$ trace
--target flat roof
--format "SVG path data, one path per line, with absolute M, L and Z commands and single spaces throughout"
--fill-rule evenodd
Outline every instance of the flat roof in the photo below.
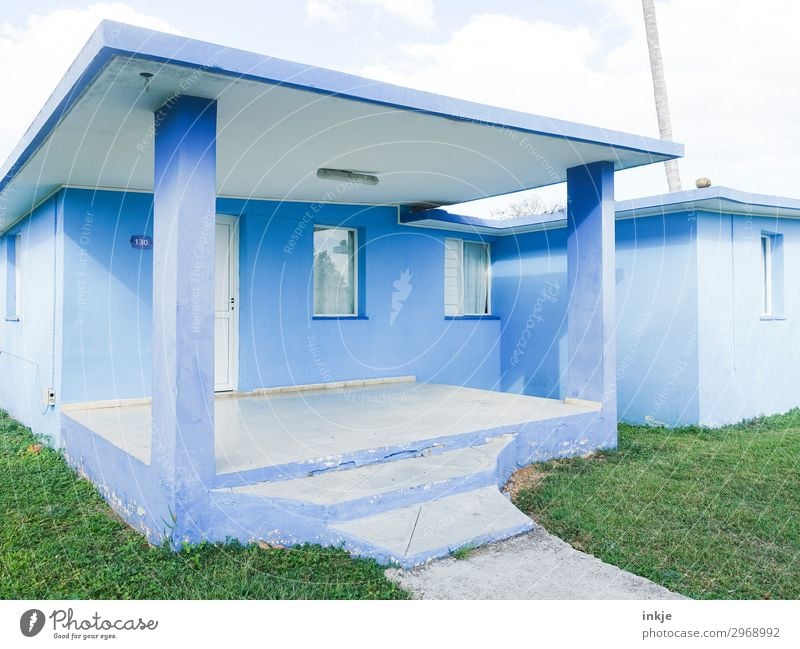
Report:
M 601 160 L 613 161 L 618 170 L 666 160 L 683 155 L 681 144 L 451 98 L 200 41 L 103 20 L 0 170 L 0 233 L 62 186 L 153 191 L 153 114 L 178 92 L 218 100 L 217 189 L 218 195 L 252 198 L 436 207 L 563 182 L 567 168 Z M 380 178 L 378 186 L 355 185 L 342 190 L 335 183 L 315 176 L 320 166 L 369 172 Z M 142 72 L 153 75 L 146 90 Z
M 566 227 L 567 221 L 566 213 L 563 209 L 548 213 L 527 215 L 511 218 L 489 218 L 455 214 L 442 209 L 430 209 L 413 212 L 401 213 L 399 218 L 402 224 L 464 232 L 470 232 L 483 235 L 496 236 L 504 236 L 557 228 Z
M 774 217 L 796 218 L 800 217 L 800 200 L 782 196 L 752 193 L 722 186 L 711 187 L 644 197 L 616 202 L 617 218 L 630 218 L 641 216 L 668 214 L 676 212 L 697 211 L 725 214 Z
M 800 218 L 800 199 L 746 192 L 722 186 L 649 196 L 616 202 L 615 211 L 616 220 L 655 216 L 665 216 L 678 213 L 697 212 L 726 215 L 757 216 L 779 218 Z M 493 236 L 505 236 L 543 230 L 563 228 L 568 224 L 564 209 L 550 213 L 529 215 L 506 219 L 496 219 L 454 214 L 442 209 L 430 209 L 400 214 L 400 221 L 405 224 Z

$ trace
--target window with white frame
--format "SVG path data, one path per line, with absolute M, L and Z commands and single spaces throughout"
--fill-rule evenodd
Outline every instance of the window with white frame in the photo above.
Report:
M 490 283 L 489 279 L 490 257 L 488 244 L 452 238 L 446 238 L 445 244 L 444 282 L 445 286 L 445 316 L 486 315 L 490 313 Z
M 314 316 L 356 316 L 358 307 L 357 280 L 357 233 L 355 229 L 337 227 L 315 226 L 314 231 L 313 287 Z
M 773 243 L 771 235 L 761 234 L 761 241 L 762 291 L 762 315 L 773 315 Z
M 21 256 L 21 235 L 12 235 L 7 237 L 6 246 L 6 319 L 11 320 L 18 320 L 21 312 L 22 289 Z
M 775 232 L 762 232 L 760 237 L 761 267 L 761 315 L 763 319 L 785 319 L 784 274 L 784 256 L 783 235 Z

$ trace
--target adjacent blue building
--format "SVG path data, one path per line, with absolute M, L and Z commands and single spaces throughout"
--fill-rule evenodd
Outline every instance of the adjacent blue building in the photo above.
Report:
M 238 539 L 331 544 L 407 566 L 467 545 L 510 536 L 533 526 L 497 489 L 518 466 L 615 446 L 617 420 L 713 424 L 793 407 L 792 333 L 797 277 L 791 264 L 797 202 L 712 189 L 614 204 L 614 172 L 682 155 L 677 144 L 463 102 L 116 23 L 102 23 L 0 172 L 0 272 L 4 318 L 0 324 L 0 405 L 63 450 L 68 460 L 96 484 L 110 504 L 153 543 Z M 442 206 L 566 181 L 569 201 L 566 213 L 500 223 L 451 215 Z
M 635 423 L 672 426 L 689 425 L 717 426 L 786 411 L 800 405 L 800 347 L 794 342 L 800 334 L 794 317 L 800 294 L 800 266 L 793 262 L 798 245 L 800 200 L 755 194 L 722 187 L 708 188 L 623 201 L 616 203 L 616 325 L 617 347 L 616 389 L 620 420 Z M 511 392 L 556 397 L 563 395 L 564 339 L 567 300 L 562 290 L 566 275 L 566 221 L 563 213 L 496 221 L 433 211 L 403 217 L 407 223 L 476 232 L 492 240 L 494 295 L 499 304 L 514 304 L 504 326 L 517 334 L 502 336 L 501 389 Z

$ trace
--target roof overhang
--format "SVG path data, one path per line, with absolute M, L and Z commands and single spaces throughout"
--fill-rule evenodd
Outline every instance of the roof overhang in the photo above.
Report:
M 401 212 L 399 219 L 402 224 L 461 232 L 468 232 L 486 236 L 503 236 L 524 234 L 530 232 L 567 227 L 566 213 L 563 209 L 551 213 L 537 214 L 512 218 L 486 218 L 455 214 L 442 209 L 430 209 L 416 212 Z
M 717 214 L 793 218 L 800 218 L 800 200 L 786 197 L 751 193 L 721 186 L 712 187 L 645 197 L 617 202 L 616 209 L 618 218 L 629 218 L 685 212 L 704 212 Z
M 563 182 L 567 168 L 597 161 L 613 161 L 617 171 L 681 156 L 684 150 L 680 144 L 468 102 L 132 26 L 106 21 L 100 24 L 7 161 L 0 168 L 0 233 L 62 186 L 153 191 L 153 114 L 178 92 L 218 100 L 217 189 L 219 196 L 430 207 L 463 202 Z M 379 176 L 378 186 L 340 184 L 316 177 L 319 167 L 366 171 Z M 153 74 L 147 91 L 141 72 Z
M 664 217 L 677 213 L 696 212 L 720 215 L 781 218 L 800 218 L 800 200 L 785 197 L 750 193 L 720 186 L 644 197 L 615 202 L 615 220 L 622 220 L 657 216 Z M 550 213 L 529 215 L 506 219 L 495 219 L 455 214 L 441 209 L 430 209 L 416 212 L 404 212 L 400 214 L 400 222 L 409 225 L 462 232 L 469 232 L 485 236 L 506 236 L 567 227 L 566 211 L 561 210 Z

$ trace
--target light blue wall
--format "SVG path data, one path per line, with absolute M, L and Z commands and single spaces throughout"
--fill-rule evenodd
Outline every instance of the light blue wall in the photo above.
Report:
M 699 411 L 697 361 L 697 273 L 696 222 L 693 214 L 684 213 L 617 222 L 617 383 L 620 419 L 624 421 L 655 424 L 664 423 L 672 426 L 696 423 Z
M 499 320 L 445 320 L 443 313 L 444 232 L 398 225 L 395 208 L 325 204 L 218 201 L 219 212 L 240 215 L 240 389 L 415 374 L 419 380 L 492 388 L 499 377 Z M 358 229 L 361 301 L 364 320 L 313 320 L 312 265 L 314 223 L 345 226 Z M 411 290 L 391 323 L 395 285 L 407 269 L 410 273 Z
M 57 268 L 61 238 L 59 232 L 59 206 L 55 198 L 46 201 L 29 216 L 9 230 L 0 240 L 0 289 L 4 294 L 0 300 L 3 310 L 0 316 L 0 407 L 41 435 L 53 437 L 55 444 L 59 442 L 59 416 L 55 409 L 44 404 L 43 400 L 45 389 L 59 385 L 59 368 L 56 361 L 60 347 L 57 331 L 60 326 L 56 293 L 59 279 Z M 20 234 L 18 270 L 21 274 L 21 307 L 18 321 L 6 320 L 7 262 L 7 247 L 9 239 Z
M 690 215 L 673 215 L 665 219 L 654 217 L 616 222 L 616 279 L 618 412 L 622 420 L 679 423 L 695 422 L 698 416 L 696 347 L 694 330 L 696 321 L 696 258 L 694 242 L 694 221 Z M 557 398 L 564 397 L 563 373 L 566 363 L 566 230 L 559 229 L 499 238 L 493 248 L 494 295 L 497 312 L 503 319 L 501 343 L 502 388 L 510 392 Z
M 398 225 L 395 208 L 218 199 L 218 212 L 240 216 L 240 296 L 239 389 L 413 374 L 420 380 L 492 388 L 499 378 L 499 320 L 445 320 L 443 313 L 443 242 L 446 232 Z M 133 250 L 128 242 L 132 234 L 152 234 L 152 197 L 147 194 L 69 190 L 65 194 L 64 322 L 66 343 L 64 353 L 64 402 L 148 396 L 151 378 L 152 251 Z M 317 320 L 312 318 L 312 248 L 314 223 L 358 228 L 359 236 L 364 318 L 356 320 Z M 407 268 L 411 275 L 411 290 L 391 324 L 393 287 Z
M 712 426 L 761 415 L 785 411 L 800 404 L 800 326 L 798 308 L 800 292 L 800 224 L 796 220 L 743 216 L 723 216 L 704 214 L 698 218 L 699 288 L 700 422 Z M 783 319 L 762 319 L 762 276 L 760 238 L 762 233 L 783 235 L 783 273 L 776 272 L 773 280 L 783 291 Z
M 499 238 L 492 245 L 492 292 L 495 311 L 502 319 L 501 352 L 501 390 L 515 393 L 554 398 L 564 398 L 565 386 L 561 378 L 566 369 L 567 337 L 567 281 L 566 228 Z
M 63 402 L 73 402 L 149 396 L 151 381 L 152 255 L 152 250 L 136 250 L 130 246 L 130 236 L 136 234 L 152 234 L 152 196 L 148 194 L 69 189 L 62 192 L 64 204 L 64 299 Z
M 420 379 L 558 398 L 565 396 L 561 376 L 566 364 L 566 231 L 562 229 L 492 239 L 492 311 L 502 319 L 446 320 L 443 316 L 443 238 L 457 235 L 434 229 L 399 226 L 394 208 L 219 199 L 218 212 L 240 216 L 240 389 L 408 374 Z M 800 365 L 795 351 L 800 334 L 794 319 L 800 294 L 799 225 L 793 221 L 734 217 L 735 256 L 731 260 L 731 217 L 685 213 L 616 222 L 618 416 L 628 422 L 712 425 L 795 407 Z M 64 194 L 64 377 L 61 398 L 64 402 L 144 396 L 150 392 L 152 253 L 130 248 L 131 234 L 151 234 L 152 196 L 144 194 L 70 190 Z M 311 248 L 313 222 L 358 228 L 365 320 L 312 320 Z M 758 236 L 762 230 L 784 234 L 784 288 L 786 321 L 760 320 L 760 256 Z M 408 268 L 412 289 L 391 325 L 393 285 Z M 4 405 L 33 413 L 33 391 L 22 399 L 20 383 L 5 388 Z M 51 235 L 53 219 L 44 207 L 30 222 L 41 243 Z M 16 323 L 1 323 L 5 341 L 15 328 Z

